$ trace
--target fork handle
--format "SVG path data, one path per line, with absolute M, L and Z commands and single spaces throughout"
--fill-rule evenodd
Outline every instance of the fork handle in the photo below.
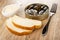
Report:
M 42 32 L 42 34 L 44 34 L 48 31 L 48 27 L 52 17 L 51 15 L 47 23 L 43 29 Z

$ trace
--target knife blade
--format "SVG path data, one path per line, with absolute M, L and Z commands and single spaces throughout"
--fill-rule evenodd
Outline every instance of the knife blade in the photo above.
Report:
M 57 4 L 55 2 L 53 5 L 52 3 L 52 8 L 51 8 L 49 16 L 50 16 L 50 17 L 47 23 L 44 28 L 43 27 L 42 34 L 46 35 L 45 34 L 47 33 L 49 25 L 50 22 L 52 17 L 56 12 L 57 8 Z

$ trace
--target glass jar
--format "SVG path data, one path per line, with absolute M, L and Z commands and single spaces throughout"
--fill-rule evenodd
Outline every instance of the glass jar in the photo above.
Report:
M 49 14 L 49 7 L 48 6 L 44 4 L 35 3 L 33 4 L 28 5 L 25 9 L 25 15 L 27 18 L 39 20 L 43 20 L 47 18 L 48 18 Z

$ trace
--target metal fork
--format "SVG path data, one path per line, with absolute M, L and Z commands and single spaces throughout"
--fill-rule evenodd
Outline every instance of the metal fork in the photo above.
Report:
M 55 2 L 52 6 L 52 7 L 50 11 L 50 16 L 49 14 L 50 17 L 47 23 L 43 29 L 42 32 L 42 34 L 46 34 L 48 30 L 49 24 L 53 15 L 56 13 L 57 8 L 57 4 Z

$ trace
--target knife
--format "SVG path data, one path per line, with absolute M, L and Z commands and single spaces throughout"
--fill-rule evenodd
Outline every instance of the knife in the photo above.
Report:
M 51 8 L 49 16 L 50 16 L 48 21 L 44 28 L 43 27 L 42 34 L 45 35 L 47 33 L 49 25 L 50 22 L 52 17 L 56 12 L 57 8 L 57 4 L 55 2 L 53 5 L 52 3 L 52 8 Z

